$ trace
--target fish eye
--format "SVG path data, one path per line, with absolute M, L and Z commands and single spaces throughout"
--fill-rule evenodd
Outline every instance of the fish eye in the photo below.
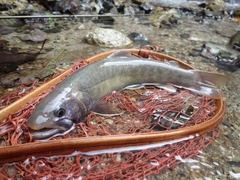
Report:
M 59 109 L 54 112 L 55 116 L 60 117 L 64 116 L 66 111 L 65 110 L 64 108 L 61 108 Z

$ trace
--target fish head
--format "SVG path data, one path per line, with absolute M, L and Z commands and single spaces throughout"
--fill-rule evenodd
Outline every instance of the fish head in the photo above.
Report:
M 62 92 L 53 91 L 39 102 L 38 104 L 30 117 L 27 122 L 27 126 L 31 129 L 31 132 L 33 139 L 46 139 L 53 136 L 60 135 L 72 128 L 74 124 L 85 120 L 85 118 L 89 112 L 90 100 L 88 96 L 83 93 L 79 91 L 73 90 L 70 88 L 65 88 Z

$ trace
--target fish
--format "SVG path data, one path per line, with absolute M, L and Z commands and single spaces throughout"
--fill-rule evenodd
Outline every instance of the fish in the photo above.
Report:
M 219 87 L 225 84 L 229 80 L 227 75 L 196 70 L 187 70 L 179 67 L 174 63 L 169 63 L 143 58 L 132 56 L 130 52 L 125 50 L 120 50 L 101 60 L 92 63 L 74 72 L 57 85 L 50 93 L 37 104 L 33 112 L 27 121 L 27 125 L 31 132 L 33 139 L 38 140 L 45 140 L 65 133 L 72 129 L 75 124 L 80 122 L 84 122 L 86 118 L 91 111 L 100 114 L 116 114 L 116 111 L 111 104 L 107 103 L 104 104 L 100 103 L 102 98 L 114 91 L 119 91 L 131 85 L 152 84 L 159 84 L 168 87 L 171 85 L 178 87 L 184 88 L 208 97 L 218 99 L 223 96 Z

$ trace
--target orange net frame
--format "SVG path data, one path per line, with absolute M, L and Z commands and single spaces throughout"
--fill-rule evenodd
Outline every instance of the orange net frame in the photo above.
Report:
M 15 179 L 21 178 L 28 179 L 38 179 L 42 178 L 49 179 L 54 179 L 58 177 L 65 179 L 72 179 L 76 178 L 85 179 L 133 179 L 145 177 L 148 175 L 157 173 L 164 168 L 174 168 L 178 164 L 182 162 L 175 157 L 179 155 L 182 159 L 186 159 L 196 155 L 210 144 L 219 136 L 220 128 L 218 127 L 206 134 L 170 144 L 167 144 L 157 148 L 149 148 L 144 150 L 132 151 L 127 150 L 122 152 L 108 153 L 93 155 L 88 155 L 80 153 L 76 154 L 58 156 L 31 158 L 14 163 L 7 163 L 0 165 L 0 179 L 6 179 L 10 178 Z M 120 92 L 114 92 L 102 99 L 103 104 L 106 100 L 121 109 L 124 113 L 114 116 L 102 116 L 92 113 L 90 113 L 85 122 L 78 123 L 73 131 L 61 137 L 54 137 L 53 139 L 58 139 L 95 136 L 102 136 L 165 131 L 187 127 L 202 123 L 208 120 L 215 115 L 217 107 L 215 100 L 196 94 L 184 89 L 177 89 L 177 93 L 173 93 L 154 86 L 146 86 L 141 88 L 132 90 L 126 89 Z M 33 142 L 30 132 L 26 125 L 26 122 L 38 102 L 51 91 L 52 87 L 48 92 L 44 92 L 17 112 L 9 115 L 8 119 L 0 125 L 0 146 L 10 146 Z M 21 88 L 17 91 L 9 94 L 0 99 L 2 108 L 37 87 L 39 83 L 23 84 Z M 82 59 L 73 67 L 73 71 L 77 70 L 88 64 Z M 163 59 L 159 59 L 155 57 L 150 57 L 162 61 L 166 61 Z

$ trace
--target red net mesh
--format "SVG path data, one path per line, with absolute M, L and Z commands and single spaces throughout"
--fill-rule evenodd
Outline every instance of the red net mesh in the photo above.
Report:
M 16 179 L 20 178 L 29 179 L 56 179 L 60 177 L 63 179 L 97 179 L 134 179 L 146 177 L 147 175 L 156 174 L 165 168 L 173 168 L 181 162 L 178 157 L 185 159 L 193 157 L 210 144 L 219 136 L 219 127 L 214 130 L 204 135 L 191 139 L 157 148 L 152 148 L 140 151 L 127 151 L 119 153 L 103 153 L 105 154 L 87 156 L 82 154 L 69 156 L 58 156 L 35 158 L 29 159 L 12 164 L 4 164 L 0 166 L 0 178 L 5 179 L 9 178 Z
M 107 153 L 96 155 L 89 155 L 79 154 L 77 155 L 33 158 L 9 164 L 8 163 L 0 165 L 0 178 L 5 179 L 9 178 L 16 179 L 18 178 L 31 179 L 47 178 L 52 179 L 59 177 L 66 179 L 80 178 L 83 179 L 134 179 L 146 176 L 153 173 L 157 173 L 161 170 L 167 167 L 175 167 L 180 161 L 175 157 L 178 155 L 184 159 L 189 158 L 197 154 L 211 143 L 219 134 L 219 127 L 204 135 L 156 148 L 150 148 L 146 150 L 136 151 L 128 151 L 116 153 Z M 77 124 L 75 129 L 71 132 L 62 137 L 56 137 L 52 139 L 59 139 L 77 137 L 102 136 L 121 134 L 144 133 L 158 131 L 165 131 L 182 128 L 199 124 L 208 120 L 214 116 L 217 108 L 215 100 L 195 94 L 187 90 L 179 89 L 177 93 L 173 93 L 153 86 L 146 86 L 142 88 L 133 90 L 124 90 L 121 92 L 114 92 L 103 99 L 102 102 L 111 102 L 125 113 L 115 116 L 100 116 L 91 112 L 85 122 Z M 34 99 L 17 112 L 9 115 L 7 119 L 0 125 L 0 146 L 10 146 L 33 142 L 31 135 L 26 125 L 26 121 L 32 112 L 35 106 L 50 90 Z M 43 83 L 38 82 L 31 84 L 23 84 L 20 89 L 1 98 L 1 108 L 14 101 L 38 86 Z M 88 64 L 82 60 L 72 69 L 74 71 Z

